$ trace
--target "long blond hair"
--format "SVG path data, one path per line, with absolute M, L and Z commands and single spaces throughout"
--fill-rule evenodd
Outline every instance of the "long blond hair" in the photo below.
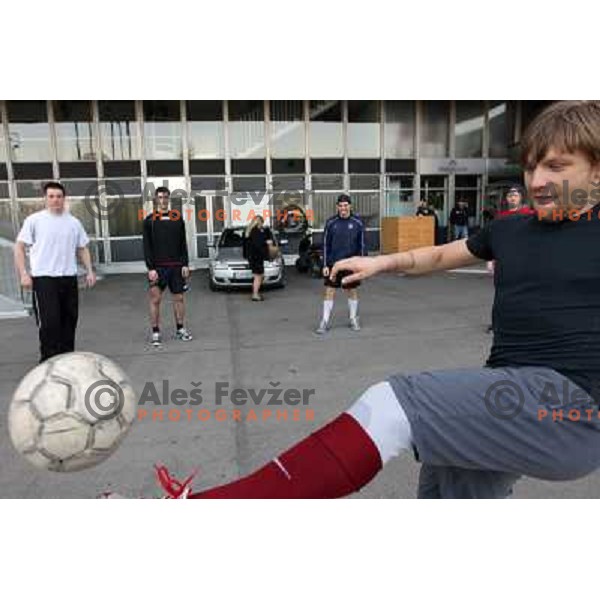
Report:
M 252 230 L 260 224 L 264 224 L 264 220 L 261 215 L 256 215 L 250 222 L 246 228 L 245 233 L 245 237 L 249 239 L 250 233 L 251 235 Z

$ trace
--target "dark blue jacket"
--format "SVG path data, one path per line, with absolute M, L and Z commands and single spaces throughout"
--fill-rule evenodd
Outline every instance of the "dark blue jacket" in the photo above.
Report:
M 332 267 L 337 261 L 354 256 L 363 256 L 367 255 L 365 240 L 365 227 L 363 221 L 354 215 L 347 218 L 342 218 L 336 215 L 327 220 L 324 230 L 323 247 L 324 256 L 323 257 L 324 264 L 328 267 Z

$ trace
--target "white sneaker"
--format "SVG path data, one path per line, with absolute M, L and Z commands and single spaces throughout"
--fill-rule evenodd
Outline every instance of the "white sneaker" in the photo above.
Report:
M 191 334 L 187 329 L 183 328 L 182 328 L 176 331 L 176 339 L 180 340 L 181 341 L 191 341 L 193 338 Z
M 152 346 L 156 348 L 161 347 L 162 343 L 161 335 L 160 332 L 153 332 L 151 338 L 151 342 Z
M 361 328 L 360 325 L 358 317 L 354 317 L 349 319 L 349 326 L 352 331 L 360 331 Z
M 315 333 L 321 335 L 325 333 L 329 330 L 331 326 L 331 322 L 329 321 L 321 320 L 320 324 L 319 325 L 315 331 Z

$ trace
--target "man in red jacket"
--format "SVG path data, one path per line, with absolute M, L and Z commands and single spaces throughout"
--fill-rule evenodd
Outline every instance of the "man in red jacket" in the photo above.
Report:
M 516 214 L 531 215 L 536 212 L 523 202 L 523 195 L 521 189 L 517 186 L 513 186 L 508 191 L 505 197 L 505 202 L 503 210 L 499 210 L 496 214 L 496 217 L 502 217 Z

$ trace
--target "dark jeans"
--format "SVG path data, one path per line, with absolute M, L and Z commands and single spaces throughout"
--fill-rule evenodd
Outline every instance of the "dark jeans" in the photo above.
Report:
M 33 277 L 33 305 L 39 330 L 40 350 L 40 362 L 58 354 L 74 351 L 75 339 L 75 334 L 78 318 L 78 282 L 76 276 L 54 277 L 44 277 Z

